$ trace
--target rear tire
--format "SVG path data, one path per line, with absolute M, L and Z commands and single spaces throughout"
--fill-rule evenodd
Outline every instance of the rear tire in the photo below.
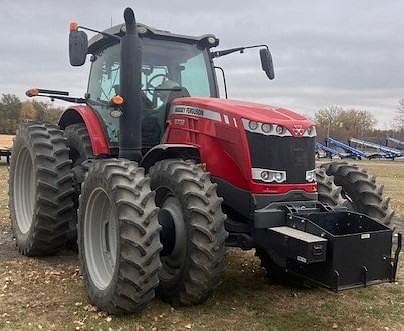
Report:
M 94 158 L 94 156 L 88 131 L 84 123 L 78 123 L 67 126 L 64 131 L 64 135 L 66 138 L 68 147 L 70 148 L 69 157 L 72 161 L 72 167 L 79 165 L 83 162 L 88 159 Z
M 163 244 L 163 250 L 161 255 L 162 265 L 160 272 L 160 284 L 158 288 L 158 294 L 162 299 L 175 305 L 193 305 L 205 302 L 219 284 L 224 265 L 225 240 L 227 236 L 224 226 L 225 216 L 222 211 L 221 206 L 223 199 L 218 197 L 216 193 L 217 185 L 212 183 L 208 174 L 203 169 L 201 165 L 179 159 L 158 161 L 150 170 L 151 182 L 151 188 L 156 191 L 156 204 L 160 207 L 159 220 L 163 227 L 161 237 Z
M 342 196 L 348 200 L 348 207 L 349 209 L 369 216 L 387 225 L 391 223 L 394 213 L 389 207 L 390 198 L 384 196 L 383 191 L 383 186 L 377 184 L 375 177 L 369 175 L 366 170 L 356 165 L 349 164 L 346 162 L 332 162 L 321 166 L 326 170 L 326 173 L 330 176 L 334 176 L 335 184 L 342 187 Z
M 155 290 L 159 282 L 158 272 L 161 265 L 159 254 L 161 247 L 159 235 L 160 227 L 157 216 L 158 210 L 155 205 L 154 198 L 155 194 L 150 189 L 149 178 L 144 176 L 144 169 L 139 167 L 133 162 L 121 159 L 109 159 L 92 162 L 82 187 L 79 203 L 78 243 L 81 268 L 88 294 L 91 301 L 101 309 L 109 313 L 118 314 L 137 312 L 143 309 L 155 296 Z
M 72 176 L 70 171 L 71 163 L 69 159 L 69 153 L 63 133 L 57 126 L 40 123 L 26 123 L 21 125 L 17 131 L 13 146 L 10 168 L 9 185 L 9 207 L 13 231 L 19 251 L 24 255 L 33 256 L 49 255 L 54 253 L 64 246 L 67 240 L 68 225 L 73 215 L 73 195 Z
M 72 124 L 66 127 L 64 131 L 64 136 L 66 137 L 67 145 L 69 148 L 69 157 L 72 162 L 73 185 L 75 190 L 74 199 L 74 213 L 72 221 L 69 223 L 68 242 L 68 246 L 77 251 L 77 217 L 78 203 L 82 181 L 84 180 L 86 169 L 82 164 L 86 160 L 95 158 L 94 156 L 88 131 L 84 123 L 75 123 L 77 124 Z

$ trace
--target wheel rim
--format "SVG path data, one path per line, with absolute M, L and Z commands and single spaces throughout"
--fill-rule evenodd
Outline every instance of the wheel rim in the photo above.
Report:
M 172 196 L 168 196 L 160 207 L 159 216 L 158 214 L 159 223 L 163 226 L 160 235 L 161 241 L 163 245 L 163 250 L 161 254 L 162 267 L 160 273 L 160 279 L 167 281 L 176 277 L 179 273 L 184 263 L 186 252 L 186 232 L 183 213 L 180 201 L 176 198 Z
M 111 282 L 114 275 L 117 258 L 117 252 L 118 242 L 117 238 L 118 232 L 118 223 L 113 208 L 112 204 L 106 192 L 100 188 L 96 188 L 90 195 L 86 208 L 84 222 L 84 247 L 86 264 L 91 280 L 97 288 L 104 290 Z
M 16 215 L 16 220 L 19 230 L 24 234 L 30 230 L 33 218 L 35 202 L 35 180 L 35 176 L 32 159 L 28 148 L 23 148 L 18 155 L 16 162 L 16 169 L 14 175 L 13 196 L 14 208 Z

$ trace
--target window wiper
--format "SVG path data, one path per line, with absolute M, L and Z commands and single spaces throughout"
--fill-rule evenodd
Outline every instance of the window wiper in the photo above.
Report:
M 142 91 L 180 91 L 184 90 L 180 87 L 176 88 L 161 88 L 145 89 L 140 90 Z

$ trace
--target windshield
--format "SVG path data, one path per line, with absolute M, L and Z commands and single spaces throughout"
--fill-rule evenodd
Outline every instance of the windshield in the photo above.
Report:
M 144 106 L 144 117 L 153 116 L 157 121 L 160 127 L 160 131 L 164 131 L 167 114 L 166 106 L 175 92 L 180 92 L 184 95 L 204 97 L 216 96 L 208 55 L 206 51 L 200 49 L 195 45 L 169 41 L 146 39 L 142 39 L 143 52 L 141 77 L 142 85 L 142 95 Z M 88 103 L 99 112 L 106 124 L 111 143 L 118 141 L 118 119 L 110 117 L 110 99 L 119 93 L 120 75 L 120 44 L 115 44 L 95 54 L 92 63 L 88 88 Z

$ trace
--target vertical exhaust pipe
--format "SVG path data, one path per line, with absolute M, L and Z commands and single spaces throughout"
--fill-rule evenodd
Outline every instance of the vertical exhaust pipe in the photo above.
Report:
M 142 51 L 140 39 L 137 32 L 136 22 L 133 10 L 127 7 L 124 12 L 124 17 L 126 28 L 126 33 L 121 40 L 121 54 L 120 77 L 120 93 L 124 100 L 122 115 L 120 118 L 119 157 L 139 162 L 142 158 L 141 145 L 142 147 L 142 127 L 143 105 L 141 98 L 141 79 Z

